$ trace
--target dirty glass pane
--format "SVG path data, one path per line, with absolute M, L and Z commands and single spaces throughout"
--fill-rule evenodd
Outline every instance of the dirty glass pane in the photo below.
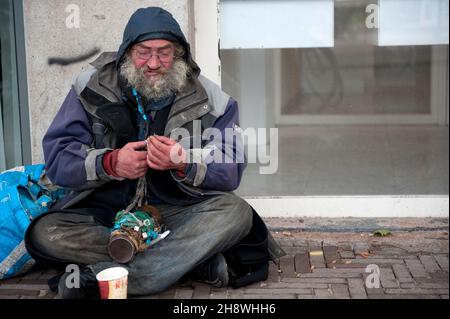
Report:
M 225 90 L 244 101 L 249 109 L 265 107 L 262 101 L 269 105 L 267 118 L 258 119 L 263 115 L 258 115 L 256 121 L 250 111 L 248 115 L 243 111 L 244 125 L 247 117 L 251 118 L 247 126 L 264 124 L 270 122 L 271 110 L 279 108 L 278 115 L 282 117 L 307 115 L 340 116 L 391 116 L 432 116 L 433 92 L 446 93 L 435 89 L 442 86 L 440 78 L 435 76 L 439 71 L 448 69 L 448 45 L 401 45 L 379 46 L 379 28 L 366 26 L 369 13 L 365 10 L 374 1 L 347 0 L 334 2 L 334 46 L 330 48 L 317 47 L 264 49 L 255 50 L 233 49 L 222 50 L 222 83 Z M 258 90 L 241 89 L 259 86 Z M 307 36 L 299 32 L 298 37 Z
M 311 114 L 337 115 L 348 114 L 427 114 L 431 113 L 430 104 L 432 54 L 432 46 L 396 46 L 382 47 L 377 45 L 379 30 L 367 28 L 365 22 L 367 16 L 365 3 L 360 1 L 336 2 L 335 3 L 335 46 L 329 49 L 325 48 L 286 49 L 281 51 L 281 80 L 292 85 L 283 86 L 282 97 L 282 115 Z

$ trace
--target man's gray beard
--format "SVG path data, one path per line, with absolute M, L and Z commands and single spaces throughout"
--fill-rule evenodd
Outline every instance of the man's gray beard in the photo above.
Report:
M 148 100 L 153 100 L 158 101 L 169 97 L 173 94 L 178 92 L 185 86 L 190 68 L 184 60 L 180 59 L 175 60 L 171 69 L 166 69 L 162 67 L 161 71 L 162 73 L 161 77 L 155 81 L 150 83 L 148 79 L 145 75 L 145 71 L 149 68 L 146 65 L 140 68 L 141 69 L 136 68 L 130 56 L 127 56 L 122 64 L 120 68 L 120 75 L 145 98 Z

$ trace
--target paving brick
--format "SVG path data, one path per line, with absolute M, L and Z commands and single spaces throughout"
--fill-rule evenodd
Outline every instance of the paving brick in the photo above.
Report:
M 297 299 L 316 299 L 316 296 L 314 295 L 297 295 Z
M 167 300 L 170 299 L 174 299 L 175 297 L 176 292 L 176 288 L 171 288 L 167 290 L 160 294 L 159 295 L 159 299 Z
M 346 278 L 331 278 L 327 277 L 317 278 L 305 278 L 302 276 L 298 277 L 300 278 L 286 278 L 281 282 L 292 283 L 316 283 L 321 284 L 319 283 L 328 284 L 343 284 L 347 283 L 347 282 Z
M 194 290 L 192 297 L 192 299 L 209 299 L 210 297 L 211 290 L 211 286 L 204 284 L 195 283 Z
M 434 257 L 437 262 L 443 271 L 448 272 L 449 272 L 449 260 L 448 256 L 444 255 L 434 255 Z
M 449 273 L 441 270 L 430 274 L 431 278 L 438 280 L 450 281 L 449 280 Z
M 332 289 L 314 289 L 314 292 L 316 299 L 333 299 L 333 294 L 331 290 Z
M 252 289 L 246 289 L 244 290 L 245 294 L 261 295 L 265 295 L 267 298 L 267 295 L 271 295 L 290 294 L 312 294 L 312 289 L 310 288 L 282 288 L 260 289 L 256 289 L 250 288 Z
M 302 247 L 305 251 L 305 253 L 308 249 L 308 244 L 307 240 L 300 239 L 296 239 L 293 243 L 294 246 L 298 247 Z
M 346 250 L 344 251 L 340 251 L 339 254 L 342 260 L 343 259 L 354 259 L 355 257 L 354 253 L 352 252 L 354 251 L 350 251 Z
M 365 288 L 364 283 L 362 279 L 350 278 L 348 280 L 350 294 L 353 299 L 367 299 L 367 294 Z
M 350 299 L 350 295 L 348 285 L 346 284 L 331 284 L 331 288 L 333 295 L 334 298 L 337 299 Z
M 338 248 L 335 246 L 325 246 L 323 247 L 324 257 L 325 261 L 328 267 L 329 267 L 336 263 L 340 258 L 340 257 L 338 254 Z
M 401 259 L 395 259 L 389 258 L 391 259 L 371 258 L 366 258 L 368 259 L 362 258 L 357 258 L 351 261 L 354 264 L 374 264 L 379 266 L 386 265 L 399 264 L 403 264 L 403 260 Z
M 192 288 L 177 288 L 176 291 L 174 299 L 191 299 L 193 295 L 194 291 Z
M 375 295 L 383 295 L 384 293 L 384 289 L 382 288 L 366 288 L 367 295 L 370 297 L 370 296 Z
M 353 248 L 355 256 L 356 255 L 360 255 L 358 254 L 366 253 L 370 251 L 370 245 L 365 243 L 356 243 Z
M 416 283 L 411 282 L 408 282 L 404 283 L 400 283 L 400 288 L 406 289 L 410 289 L 416 287 Z
M 270 262 L 269 265 L 269 273 L 268 277 L 267 282 L 279 282 L 280 280 L 280 273 L 279 264 L 277 263 Z
M 305 251 L 305 249 L 301 247 L 297 247 L 293 246 L 294 247 L 284 247 L 283 249 L 286 253 L 288 255 L 295 256 L 297 254 L 304 253 Z
M 35 298 L 36 300 L 40 292 L 39 290 L 31 290 L 11 289 L 7 289 L 9 290 L 3 289 L 5 290 L 0 289 L 0 299 L 4 298 L 1 296 L 6 296 L 10 295 L 17 296 L 30 296 Z
M 284 238 L 277 238 L 277 243 L 284 248 L 287 247 L 293 247 L 294 245 L 295 240 L 294 239 Z
M 310 240 L 308 240 L 308 250 L 311 251 L 317 251 L 322 250 L 323 244 L 322 246 L 322 242 L 318 241 Z
M 370 294 L 369 299 L 416 299 L 439 299 L 439 296 L 435 295 L 418 295 L 402 294 L 398 295 L 392 294 L 386 294 L 382 295 L 371 295 Z
M 353 263 L 354 260 L 357 260 L 355 259 L 351 260 L 340 260 L 329 268 L 336 269 L 358 269 L 365 270 L 367 266 L 367 264 L 363 263 Z
M 448 289 L 429 289 L 417 288 L 405 289 L 399 288 L 401 289 L 387 289 L 385 290 L 386 294 L 401 294 L 420 295 L 439 295 L 448 293 Z
M 36 279 L 42 276 L 43 272 L 43 270 L 41 269 L 38 269 L 31 271 L 26 274 L 23 278 L 26 279 Z
M 295 278 L 296 276 L 294 262 L 294 257 L 292 256 L 285 256 L 280 259 L 280 268 L 281 272 L 280 274 L 281 278 Z
M 443 299 L 449 299 L 449 295 L 448 294 L 446 295 L 441 295 L 440 298 Z
M 302 274 L 300 278 L 341 278 L 339 279 L 346 278 L 361 278 L 363 274 L 359 273 L 352 272 L 332 273 L 327 273 L 329 274 L 321 273 L 314 272 L 310 274 Z
M 402 264 L 393 264 L 392 267 L 394 273 L 397 279 L 400 283 L 408 283 L 413 282 L 413 279 L 406 265 Z
M 19 284 L 6 284 L 0 286 L 0 291 L 5 290 L 27 290 L 34 291 L 47 290 L 49 289 L 48 285 L 39 285 L 23 284 L 25 285 Z
M 295 271 L 297 274 L 306 273 L 311 273 L 311 266 L 310 262 L 309 255 L 308 253 L 304 253 L 300 254 L 296 254 L 294 258 L 295 262 Z
M 228 293 L 227 289 L 220 289 L 215 288 L 211 289 L 210 299 L 227 299 L 228 297 Z
M 433 289 L 449 289 L 449 283 L 447 282 L 435 282 L 433 283 L 420 283 L 416 284 L 417 289 L 418 288 Z
M 325 260 L 323 256 L 311 256 L 310 254 L 310 260 L 311 266 L 313 269 L 317 269 L 326 268 L 326 265 Z
M 308 282 L 290 283 L 283 282 L 279 283 L 271 283 L 267 284 L 266 289 L 311 289 L 309 288 L 327 289 L 329 285 L 327 284 L 329 283 Z
M 408 256 L 411 254 L 406 250 L 401 248 L 395 247 L 386 246 L 382 246 L 372 250 L 372 254 L 373 253 L 376 255 L 390 256 L 392 258 L 399 258 L 396 256 Z
M 45 290 L 41 290 L 43 291 L 40 291 L 37 298 L 40 299 L 47 300 L 51 299 L 55 299 L 56 295 L 57 294 L 51 291 Z
M 246 294 L 239 292 L 230 292 L 228 296 L 228 299 L 250 299 L 254 300 L 263 299 L 269 299 L 269 297 L 265 294 Z M 281 294 L 276 296 L 278 300 L 279 299 L 297 299 L 297 295 L 293 294 L 289 294 L 285 293 L 287 294 Z
M 441 270 L 441 269 L 433 256 L 427 255 L 420 255 L 419 258 L 426 271 L 430 273 L 436 272 Z
M 161 295 L 150 295 L 148 296 L 142 296 L 136 297 L 132 297 L 130 298 L 129 296 L 129 299 L 144 300 L 155 300 L 164 299 L 159 296 Z
M 353 253 L 354 247 L 353 243 L 349 242 L 340 242 L 336 244 L 336 245 L 340 251 L 352 251 Z
M 382 287 L 387 288 L 397 288 L 399 287 L 399 283 L 395 277 L 395 276 L 391 268 L 381 268 L 380 271 L 380 279 Z
M 301 273 L 300 278 L 360 278 L 363 276 L 361 275 L 365 273 L 365 268 L 347 268 L 332 269 L 326 268 L 324 269 L 318 269 L 313 272 L 314 273 L 306 274 L 302 274 Z
M 414 278 L 425 278 L 429 277 L 429 276 L 424 267 L 418 258 L 414 258 L 416 259 L 409 259 L 405 260 L 406 265 L 409 270 L 411 274 Z
M 0 286 L 10 284 L 16 284 L 20 283 L 21 280 L 23 280 L 23 277 L 14 277 L 14 278 L 3 280 L 0 281 Z

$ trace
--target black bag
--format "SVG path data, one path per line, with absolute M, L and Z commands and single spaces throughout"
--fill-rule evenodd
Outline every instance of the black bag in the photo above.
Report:
M 229 285 L 233 288 L 237 289 L 254 283 L 267 280 L 268 276 L 269 262 L 271 260 L 268 248 L 268 230 L 265 224 L 259 215 L 253 210 L 253 223 L 252 228 L 248 236 L 238 244 L 224 253 L 228 265 L 230 276 L 230 280 Z

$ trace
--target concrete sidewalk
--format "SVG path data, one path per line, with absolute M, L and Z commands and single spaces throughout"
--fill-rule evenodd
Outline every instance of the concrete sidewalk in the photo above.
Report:
M 449 246 L 448 219 L 267 219 L 267 223 L 275 238 L 282 246 L 288 254 L 275 264 L 271 263 L 269 277 L 267 281 L 240 289 L 215 289 L 203 284 L 189 282 L 176 286 L 161 294 L 143 299 L 368 299 L 397 299 L 401 298 L 434 299 L 449 299 Z M 57 273 L 53 270 L 39 269 L 24 276 L 0 282 L 0 299 L 52 299 L 56 295 L 48 290 L 47 280 Z M 380 288 L 369 288 L 366 284 L 367 276 L 373 274 L 374 269 L 380 269 Z M 392 235 L 388 237 L 377 237 L 372 235 L 374 231 L 381 228 L 392 230 Z

